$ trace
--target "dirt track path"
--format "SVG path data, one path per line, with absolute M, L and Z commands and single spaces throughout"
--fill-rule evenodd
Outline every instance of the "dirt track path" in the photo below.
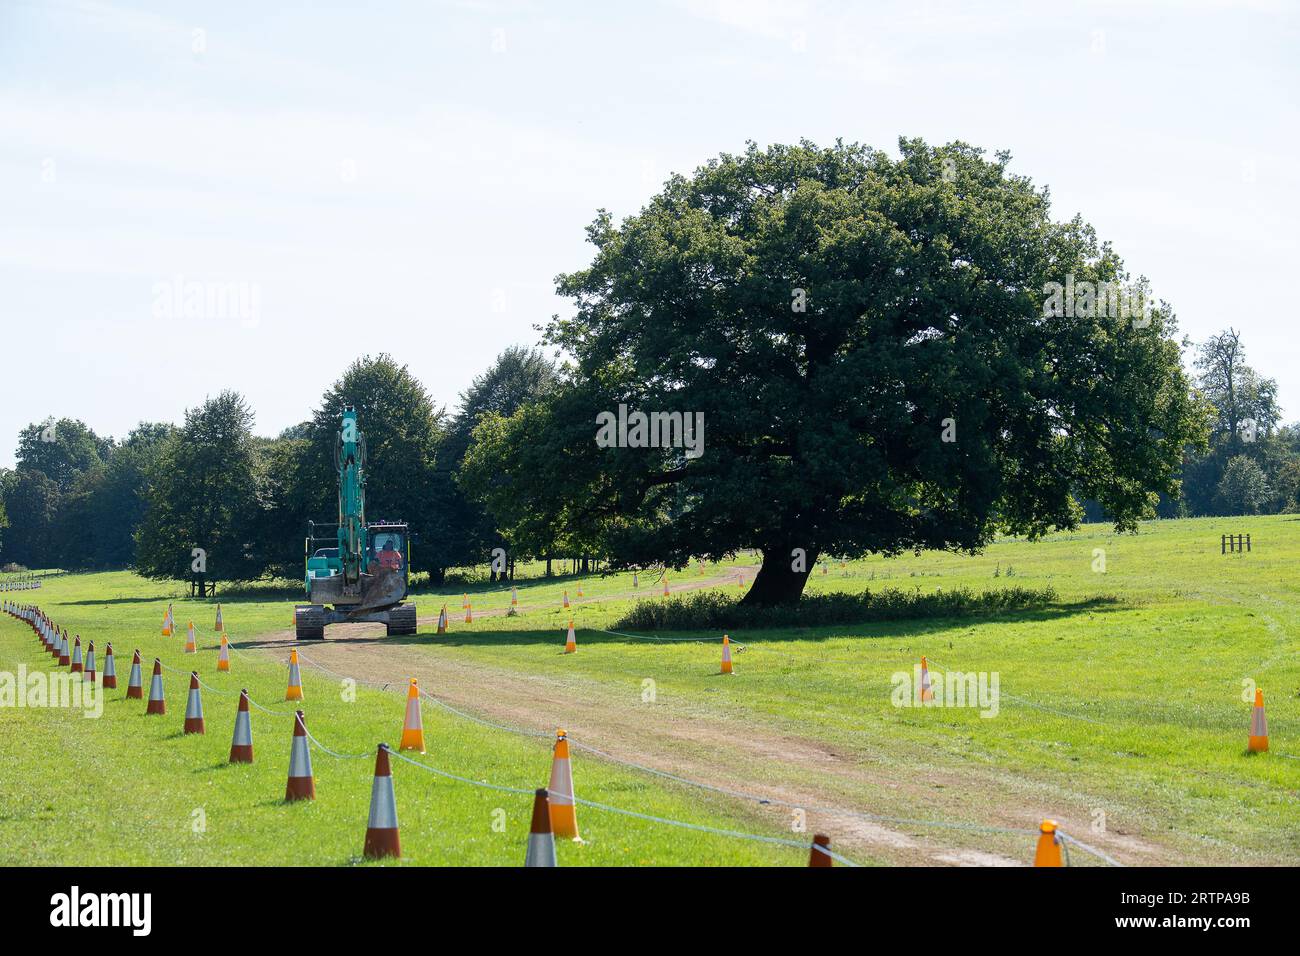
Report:
M 807 807 L 835 807 L 910 819 L 967 820 L 988 827 L 1025 828 L 1050 815 L 1068 832 L 1128 864 L 1160 865 L 1195 862 L 1173 849 L 1124 833 L 1090 834 L 1091 809 L 1098 801 L 950 754 L 917 755 L 911 763 L 895 754 L 852 753 L 755 723 L 690 712 L 689 705 L 656 704 L 654 722 L 629 698 L 611 700 L 608 685 L 593 679 L 524 673 L 450 655 L 435 642 L 399 645 L 386 640 L 381 625 L 332 625 L 329 640 L 301 645 L 304 661 L 362 681 L 393 682 L 393 693 L 403 692 L 406 677 L 416 676 L 424 689 L 447 704 L 496 723 L 545 733 L 563 725 L 575 742 L 591 742 L 608 755 L 699 782 Z M 987 866 L 1022 865 L 1032 858 L 1033 836 L 894 824 L 809 809 L 807 831 L 828 833 L 839 850 L 891 864 Z M 724 575 L 703 576 L 669 585 L 671 593 L 734 583 L 741 570 L 751 580 L 754 568 L 736 569 Z M 239 644 L 278 654 L 296 641 L 293 630 L 284 630 Z M 789 828 L 794 811 L 734 798 L 776 827 Z M 636 597 L 643 589 L 584 598 L 584 603 Z M 481 616 L 503 615 L 505 608 L 481 611 Z M 436 623 L 436 614 L 419 620 Z

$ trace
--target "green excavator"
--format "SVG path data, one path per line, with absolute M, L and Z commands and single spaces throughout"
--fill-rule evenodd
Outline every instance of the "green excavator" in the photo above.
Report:
M 416 634 L 417 627 L 416 605 L 402 602 L 408 594 L 410 569 L 410 533 L 406 522 L 381 521 L 368 524 L 365 517 L 366 449 L 364 434 L 358 429 L 356 408 L 348 405 L 344 409 L 335 448 L 335 463 L 338 474 L 338 524 L 332 525 L 309 522 L 304 548 L 307 603 L 295 606 L 295 629 L 298 640 L 323 639 L 326 625 L 349 622 L 385 623 L 388 636 Z

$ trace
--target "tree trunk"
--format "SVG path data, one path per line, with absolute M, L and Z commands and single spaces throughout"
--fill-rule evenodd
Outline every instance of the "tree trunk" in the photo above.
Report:
M 794 559 L 791 554 L 792 548 L 764 549 L 762 563 L 751 588 L 742 600 L 743 604 L 762 606 L 792 606 L 799 601 L 812 568 L 816 565 L 817 553 L 807 552 L 803 571 L 795 571 L 792 566 Z
M 552 559 L 548 556 L 546 559 L 545 577 L 548 578 L 552 577 Z
M 437 567 L 429 569 L 429 582 L 433 585 L 440 585 L 444 583 L 445 579 L 445 573 L 446 569 L 441 567 Z

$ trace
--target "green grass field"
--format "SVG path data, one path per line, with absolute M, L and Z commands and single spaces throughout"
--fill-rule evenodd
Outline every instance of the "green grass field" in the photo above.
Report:
M 734 633 L 736 675 L 719 676 L 720 634 L 677 633 L 637 637 L 607 632 L 636 600 L 663 600 L 654 575 L 575 578 L 518 582 L 522 614 L 508 618 L 509 589 L 480 585 L 470 592 L 476 621 L 463 625 L 459 591 L 417 593 L 422 623 L 446 600 L 453 621 L 450 634 L 384 639 L 382 626 L 331 629 L 329 641 L 304 649 L 312 664 L 393 687 L 359 686 L 351 702 L 335 675 L 304 665 L 307 726 L 327 747 L 354 755 L 400 737 L 405 677 L 468 713 L 538 734 L 564 726 L 578 743 L 710 785 L 776 797 L 807 812 L 716 794 L 577 750 L 574 774 L 579 798 L 703 826 L 803 841 L 792 822 L 831 833 L 837 849 L 859 862 L 918 864 L 1024 862 L 1032 858 L 1032 830 L 1043 817 L 1059 818 L 1067 832 L 1126 864 L 1279 864 L 1300 861 L 1300 571 L 1300 520 L 1275 517 L 1149 523 L 1134 537 L 1095 525 L 1037 543 L 1003 540 L 978 557 L 930 553 L 815 570 L 808 590 L 1054 588 L 1058 599 L 1048 608 L 989 616 Z M 142 704 L 110 691 L 100 720 L 59 709 L 0 709 L 0 862 L 10 864 L 344 864 L 359 861 L 374 757 L 338 759 L 313 751 L 319 799 L 310 805 L 282 803 L 292 721 L 287 716 L 253 713 L 256 765 L 226 765 L 238 687 L 282 712 L 292 597 L 271 591 L 221 599 L 235 653 L 231 675 L 215 672 L 214 602 L 182 600 L 178 590 L 123 573 L 62 576 L 25 595 L 85 640 L 113 641 L 123 689 L 133 646 L 167 663 L 168 716 L 145 718 Z M 398 761 L 394 768 L 405 864 L 518 865 L 523 857 L 529 798 L 435 776 Z M 806 852 L 579 807 L 584 844 L 560 846 L 560 864 L 804 865 Z M 472 780 L 525 789 L 546 785 L 550 740 L 482 725 L 425 701 L 426 764 Z M 974 708 L 900 708 L 891 703 L 891 675 L 911 670 L 924 653 L 936 668 L 997 674 L 1001 693 L 996 717 Z M 48 665 L 29 629 L 7 617 L 0 621 L 0 671 Z M 1246 756 L 1248 679 L 1265 690 L 1272 749 L 1266 756 Z M 226 695 L 204 692 L 208 732 L 202 737 L 180 735 L 189 667 Z M 182 639 L 158 634 L 169 597 L 182 624 L 193 617 L 202 639 L 197 658 L 181 654 Z M 669 573 L 674 587 L 712 579 L 736 593 L 744 556 L 733 565 Z M 1220 555 L 1219 535 L 1252 533 L 1250 555 Z M 571 614 L 578 628 L 579 653 L 562 655 L 564 622 Z M 849 808 L 871 817 L 835 814 L 819 808 Z M 1098 862 L 1076 850 L 1073 863 Z M 575 607 L 559 607 L 566 588 Z

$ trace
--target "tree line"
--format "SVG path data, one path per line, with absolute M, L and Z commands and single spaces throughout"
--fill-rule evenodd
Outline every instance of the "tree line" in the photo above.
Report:
M 511 348 L 471 384 L 453 412 L 437 407 L 416 377 L 386 355 L 358 359 L 326 390 L 309 419 L 271 439 L 255 435 L 253 412 L 241 396 L 227 391 L 188 411 L 179 424 L 143 424 L 119 441 L 98 436 L 80 421 L 35 422 L 20 433 L 16 469 L 1 474 L 0 562 L 74 568 L 131 566 L 152 577 L 188 578 L 192 546 L 205 549 L 211 578 L 300 577 L 306 521 L 335 519 L 333 445 L 343 404 L 356 405 L 369 448 L 368 518 L 407 521 L 418 536 L 411 564 L 440 582 L 450 568 L 485 564 L 495 547 L 516 558 L 598 555 L 612 567 L 683 566 L 694 557 L 721 558 L 743 549 L 760 551 L 763 563 L 745 601 L 777 605 L 797 600 L 817 559 L 929 548 L 976 552 L 1000 533 L 1037 536 L 1092 516 L 1129 531 L 1143 517 L 1276 512 L 1300 509 L 1300 426 L 1280 427 L 1275 384 L 1248 366 L 1240 334 L 1231 328 L 1192 351 L 1169 303 L 1154 304 L 1139 318 L 1098 309 L 1071 315 L 1044 307 L 1043 291 L 1061 287 L 1120 290 L 1125 302 L 1145 302 L 1146 285 L 1080 217 L 1055 223 L 1047 189 L 1008 171 L 1008 154 L 902 139 L 898 158 L 859 144 L 748 147 L 672 179 L 639 212 L 617 223 L 602 209 L 586 231 L 595 252 L 590 266 L 555 280 L 574 313 L 545 325 L 540 345 L 565 358 L 560 366 L 535 349 Z M 626 410 L 664 422 L 700 422 L 692 444 L 624 433 Z

